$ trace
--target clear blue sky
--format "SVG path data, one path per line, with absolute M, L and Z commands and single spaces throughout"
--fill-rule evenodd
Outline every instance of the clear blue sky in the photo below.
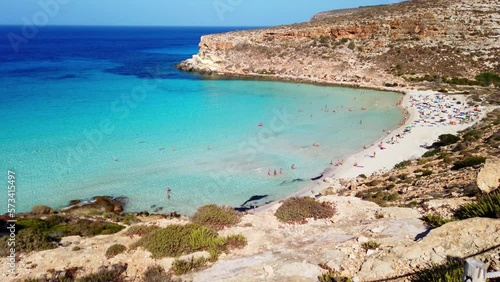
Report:
M 317 12 L 344 8 L 401 2 L 397 0 L 353 0 L 349 1 L 327 0 L 0 0 L 0 25 L 23 25 L 23 17 L 29 21 L 45 22 L 50 25 L 139 25 L 172 26 L 264 26 L 287 24 L 307 21 Z M 39 3 L 57 3 L 58 9 L 53 5 L 45 12 Z M 48 16 L 44 19 L 44 14 Z

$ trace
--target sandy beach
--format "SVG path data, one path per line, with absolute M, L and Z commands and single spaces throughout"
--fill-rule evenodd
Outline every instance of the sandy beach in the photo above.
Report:
M 313 196 L 317 195 L 326 188 L 339 186 L 342 180 L 351 180 L 362 174 L 369 176 L 375 173 L 382 173 L 390 170 L 397 164 L 403 161 L 420 157 L 428 150 L 420 145 L 430 145 L 437 140 L 441 134 L 454 134 L 469 127 L 479 120 L 488 112 L 483 106 L 475 110 L 466 103 L 468 97 L 464 95 L 444 95 L 435 91 L 406 90 L 400 105 L 407 113 L 406 122 L 394 130 L 386 132 L 386 135 L 357 152 L 343 159 L 343 165 L 337 165 L 335 160 L 333 165 L 325 169 L 323 175 L 320 179 L 310 182 L 302 189 L 291 196 Z M 266 211 L 273 208 L 278 203 L 272 203 L 256 209 L 259 211 Z M 465 119 L 466 115 L 474 116 L 472 120 Z M 428 104 L 429 108 L 422 107 L 424 103 Z M 435 108 L 437 112 L 430 112 Z

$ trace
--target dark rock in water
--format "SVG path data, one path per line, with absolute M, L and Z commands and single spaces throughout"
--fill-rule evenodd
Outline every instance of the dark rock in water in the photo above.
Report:
M 176 212 L 172 212 L 166 216 L 168 216 L 168 218 L 172 219 L 176 218 L 180 218 L 182 216 Z
M 265 198 L 269 196 L 267 195 L 255 195 L 253 196 L 241 205 L 242 207 L 246 206 L 246 204 L 253 201 L 257 201 Z
M 84 213 L 90 210 L 98 210 L 106 212 L 111 212 L 119 214 L 123 211 L 123 206 L 126 201 L 126 197 L 117 197 L 117 198 L 106 196 L 100 196 L 92 198 L 90 201 L 80 201 L 76 203 L 77 200 L 71 201 L 75 204 L 61 210 L 70 213 Z
M 155 214 L 156 213 L 164 209 L 162 208 L 164 207 L 156 207 L 158 208 L 154 209 Z
M 72 200 L 69 202 L 69 206 L 77 205 L 77 204 L 81 203 L 81 200 Z
M 322 178 L 324 174 L 322 172 L 322 174 L 316 177 L 310 179 L 313 181 L 318 180 Z
M 285 185 L 291 183 L 297 182 L 301 182 L 305 180 L 304 179 L 298 178 L 299 179 L 294 179 L 290 181 L 286 180 L 285 180 L 280 183 L 280 185 Z
M 156 205 L 153 205 L 150 207 L 151 209 L 156 208 Z

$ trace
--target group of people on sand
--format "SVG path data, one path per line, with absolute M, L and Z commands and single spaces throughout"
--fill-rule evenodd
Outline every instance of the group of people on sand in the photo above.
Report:
M 411 125 L 416 126 L 418 125 L 423 126 L 453 125 L 458 124 L 467 124 L 479 118 L 481 110 L 479 109 L 465 104 L 454 97 L 446 96 L 442 94 L 419 94 L 410 96 L 410 104 L 417 109 L 419 116 Z
M 340 159 L 342 160 L 338 160 L 334 165 L 333 161 L 330 162 L 330 165 L 339 166 L 343 165 L 344 163 L 344 159 Z

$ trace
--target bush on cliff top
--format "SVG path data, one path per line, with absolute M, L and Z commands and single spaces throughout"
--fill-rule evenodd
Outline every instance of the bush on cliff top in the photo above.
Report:
M 199 208 L 192 218 L 192 221 L 197 224 L 206 226 L 216 230 L 220 230 L 226 227 L 233 226 L 240 222 L 241 218 L 241 214 L 230 207 L 220 207 L 216 205 L 210 204 L 211 205 L 206 205 Z
M 307 222 L 307 219 L 314 218 L 314 219 L 329 218 L 334 215 L 335 211 L 334 205 L 326 202 L 320 203 L 316 199 L 308 197 L 298 198 L 300 197 L 294 197 L 292 198 L 286 199 L 276 212 L 275 215 L 281 222 L 293 224 L 297 223 L 299 224 L 303 224 Z

